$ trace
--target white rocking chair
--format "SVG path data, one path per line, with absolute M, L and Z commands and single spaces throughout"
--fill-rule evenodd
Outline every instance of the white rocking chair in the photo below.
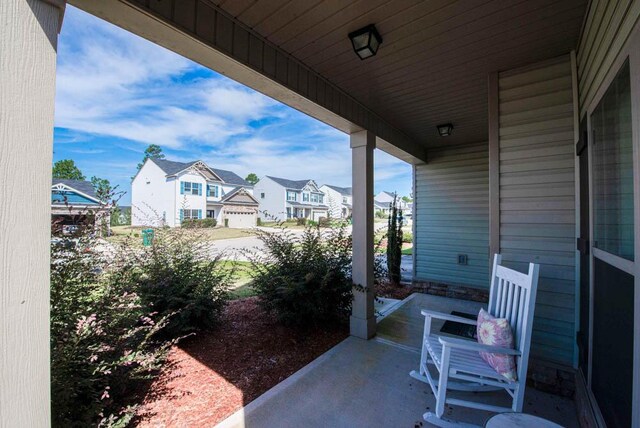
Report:
M 419 372 L 411 371 L 410 376 L 429 384 L 436 398 L 435 413 L 430 412 L 424 413 L 424 420 L 438 426 L 456 426 L 460 425 L 442 419 L 445 403 L 495 412 L 521 412 L 523 405 L 536 296 L 539 266 L 530 262 L 528 275 L 501 266 L 501 256 L 496 253 L 494 260 L 488 309 L 489 313 L 495 317 L 508 319 L 514 334 L 515 348 L 511 349 L 480 344 L 474 341 L 431 334 L 431 322 L 433 318 L 473 325 L 477 324 L 476 320 L 425 310 L 420 311 L 425 317 L 424 333 Z M 504 389 L 512 398 L 512 407 L 501 407 L 478 402 L 447 397 L 447 389 L 462 391 L 494 391 Z M 512 382 L 497 372 L 481 358 L 479 351 L 501 354 L 513 355 L 516 359 L 517 380 Z M 429 371 L 428 364 L 434 365 L 439 375 L 436 380 Z

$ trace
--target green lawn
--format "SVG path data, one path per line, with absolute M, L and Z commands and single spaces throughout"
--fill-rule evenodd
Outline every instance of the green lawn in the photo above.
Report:
M 412 255 L 412 247 L 402 248 L 402 254 L 405 255 Z
M 251 280 L 250 269 L 252 268 L 251 263 L 244 261 L 224 261 L 222 266 L 226 269 L 236 269 L 235 273 L 236 279 L 230 290 L 230 298 L 233 300 L 257 295 L 251 286 Z
M 190 229 L 184 229 L 189 233 L 200 236 L 206 241 L 212 241 L 224 239 L 230 239 L 244 237 L 251 235 L 255 235 L 255 231 L 251 229 L 238 229 L 219 227 L 214 228 Z M 107 239 L 111 241 L 120 241 L 128 237 L 141 240 L 142 242 L 141 231 L 146 227 L 118 226 L 111 227 L 112 235 Z

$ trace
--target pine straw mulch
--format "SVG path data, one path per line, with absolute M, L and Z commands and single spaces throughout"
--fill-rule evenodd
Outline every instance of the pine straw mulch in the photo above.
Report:
M 257 298 L 252 297 L 229 302 L 222 318 L 220 327 L 212 331 L 200 333 L 183 341 L 171 350 L 167 362 L 158 379 L 152 383 L 143 403 L 138 410 L 138 427 L 195 427 L 215 425 L 337 344 L 348 336 L 348 330 L 346 326 L 330 330 L 314 330 L 304 334 L 278 324 L 274 318 L 266 314 L 257 303 Z

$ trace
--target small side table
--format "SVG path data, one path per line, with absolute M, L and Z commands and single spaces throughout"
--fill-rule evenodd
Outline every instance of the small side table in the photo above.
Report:
M 485 424 L 485 428 L 559 428 L 563 428 L 562 426 L 537 416 L 523 413 L 500 413 L 490 418 Z

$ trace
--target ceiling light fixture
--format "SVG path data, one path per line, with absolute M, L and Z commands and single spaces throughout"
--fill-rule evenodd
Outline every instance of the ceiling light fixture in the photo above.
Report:
M 438 132 L 441 137 L 443 137 L 450 136 L 452 132 L 453 126 L 451 123 L 446 123 L 448 124 L 437 125 Z
M 379 46 L 382 42 L 382 38 L 376 29 L 374 24 L 370 24 L 365 27 L 350 33 L 348 37 L 350 38 L 355 52 L 361 60 L 374 56 L 377 53 Z

